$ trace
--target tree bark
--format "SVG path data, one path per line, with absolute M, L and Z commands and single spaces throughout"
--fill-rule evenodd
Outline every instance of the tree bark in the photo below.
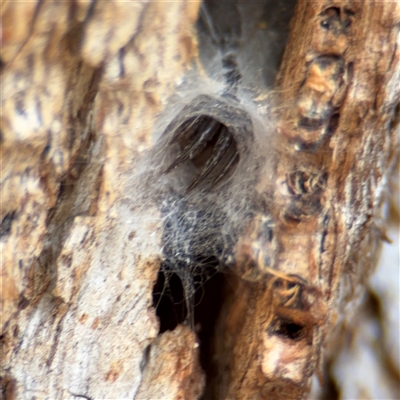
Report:
M 153 144 L 151 135 L 155 118 L 174 89 L 175 81 L 182 78 L 196 52 L 196 42 L 193 29 L 199 4 L 187 2 L 170 3 L 150 2 L 115 3 L 97 2 L 27 3 L 9 2 L 3 6 L 2 149 L 2 335 L 2 381 L 4 398 L 132 398 L 139 392 L 144 394 L 151 378 L 142 379 L 146 348 L 153 343 L 150 354 L 169 353 L 172 361 L 175 354 L 188 353 L 187 372 L 165 379 L 163 389 L 168 396 L 189 398 L 201 388 L 202 376 L 196 368 L 194 335 L 182 328 L 180 342 L 161 340 L 157 346 L 158 323 L 152 304 L 152 289 L 159 267 L 159 233 L 157 208 L 147 209 L 145 223 L 140 221 L 140 213 L 131 210 L 125 190 L 135 162 Z M 193 385 L 179 384 L 193 376 Z
M 272 118 L 275 122 L 273 144 L 278 156 L 272 174 L 276 192 L 272 209 L 280 242 L 277 267 L 272 271 L 246 271 L 243 263 L 233 267 L 211 340 L 212 358 L 206 375 L 200 365 L 200 349 L 195 330 L 183 325 L 160 334 L 152 294 L 163 257 L 163 219 L 157 190 L 152 189 L 166 156 L 154 143 L 177 109 L 195 96 L 177 88 L 197 75 L 210 86 L 195 89 L 206 93 L 211 86 L 200 63 L 195 25 L 201 3 L 191 2 L 52 2 L 47 0 L 29 3 L 5 2 L 2 11 L 2 125 L 1 140 L 2 364 L 2 392 L 4 399 L 75 398 L 195 399 L 206 393 L 205 398 L 307 398 L 314 374 L 327 378 L 323 355 L 329 361 L 344 345 L 337 337 L 356 312 L 377 262 L 385 228 L 386 186 L 399 150 L 400 54 L 400 8 L 397 2 L 300 1 L 297 5 L 273 97 Z M 255 244 L 256 220 L 244 232 L 235 251 L 246 261 L 252 257 L 248 249 Z M 297 194 L 298 178 L 315 190 Z M 261 192 L 271 188 L 260 181 L 256 189 Z M 282 182 L 291 189 L 282 192 Z
M 382 240 L 385 236 L 382 219 L 383 186 L 399 150 L 399 51 L 398 47 L 400 10 L 398 3 L 380 2 L 354 3 L 342 1 L 308 2 L 298 2 L 277 82 L 280 99 L 278 114 L 277 138 L 281 155 L 273 176 L 280 182 L 291 182 L 292 174 L 300 171 L 302 176 L 327 176 L 319 210 L 306 209 L 315 202 L 312 191 L 304 189 L 294 195 L 277 194 L 275 198 L 276 213 L 285 217 L 277 228 L 283 249 L 275 275 L 286 280 L 284 275 L 295 274 L 302 278 L 299 288 L 302 299 L 298 305 L 286 303 L 287 297 L 280 295 L 279 290 L 287 287 L 281 282 L 278 288 L 263 281 L 255 283 L 238 282 L 236 292 L 226 303 L 216 339 L 219 379 L 215 382 L 216 398 L 269 398 L 283 399 L 304 398 L 308 396 L 313 375 L 317 371 L 322 384 L 324 375 L 321 357 L 337 350 L 333 342 L 339 338 L 340 327 L 353 317 L 365 292 L 366 283 L 377 263 Z M 253 236 L 249 235 L 250 244 L 254 242 Z

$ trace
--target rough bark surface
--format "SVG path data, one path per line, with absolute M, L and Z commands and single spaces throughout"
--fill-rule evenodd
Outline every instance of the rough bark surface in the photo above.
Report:
M 154 398 L 145 385 L 151 381 L 151 374 L 143 374 L 147 346 L 153 342 L 150 358 L 164 355 L 184 354 L 188 361 L 180 365 L 188 371 L 164 380 L 163 391 L 173 398 L 190 398 L 201 390 L 202 376 L 196 365 L 195 337 L 182 330 L 181 343 L 167 346 L 164 340 L 157 342 L 158 324 L 152 304 L 152 288 L 158 272 L 160 252 L 156 225 L 151 220 L 152 213 L 157 217 L 159 210 L 148 210 L 146 224 L 141 223 L 130 209 L 128 198 L 123 204 L 126 185 L 135 160 L 151 146 L 153 126 L 156 117 L 196 53 L 196 43 L 192 28 L 197 17 L 198 3 L 129 2 L 8 2 L 2 6 L 3 32 L 2 55 L 2 289 L 2 374 L 3 394 L 7 399 L 56 398 L 132 398 L 139 392 Z M 194 384 L 185 383 L 193 376 Z
M 137 202 L 147 183 L 140 180 L 141 162 L 152 148 L 158 115 L 168 107 L 167 101 L 198 61 L 195 25 L 200 4 L 195 2 L 54 2 L 45 0 L 31 3 L 3 2 L 2 9 L 1 222 L 2 335 L 1 380 L 4 399 L 80 398 L 195 399 L 202 395 L 207 377 L 200 367 L 198 341 L 194 332 L 184 325 L 158 335 L 159 325 L 152 302 L 152 293 L 162 257 L 162 227 L 159 208 L 154 201 Z M 307 174 L 310 187 L 323 172 L 323 192 L 294 199 L 286 193 L 277 193 L 274 213 L 282 220 L 277 229 L 283 248 L 274 277 L 241 280 L 241 265 L 231 278 L 213 338 L 213 357 L 209 365 L 206 397 L 222 399 L 307 398 L 315 371 L 327 378 L 321 354 L 333 365 L 330 372 L 343 396 L 371 396 L 373 390 L 359 383 L 358 392 L 345 387 L 336 353 L 350 344 L 337 340 L 347 323 L 358 338 L 363 332 L 350 324 L 378 259 L 380 243 L 385 237 L 385 190 L 399 147 L 400 55 L 400 6 L 397 2 L 299 1 L 292 23 L 291 33 L 278 78 L 277 147 L 281 156 L 273 172 L 276 182 L 295 182 L 297 172 Z M 385 349 L 384 367 L 390 366 L 384 396 L 397 396 L 400 362 Z M 370 284 L 387 311 L 394 300 L 386 298 L 379 279 Z M 386 348 L 397 341 L 392 328 L 383 333 Z M 240 244 L 244 248 L 253 242 L 252 227 Z M 399 219 L 398 205 L 392 209 L 392 219 Z M 388 327 L 392 317 L 381 315 Z M 315 210 L 303 209 L 315 203 Z M 315 396 L 324 396 L 324 387 Z M 297 275 L 301 281 L 286 278 Z
M 335 340 L 347 318 L 352 318 L 365 291 L 367 281 L 378 262 L 379 249 L 385 236 L 382 220 L 382 197 L 387 178 L 399 149 L 398 112 L 400 91 L 399 36 L 400 9 L 397 2 L 368 2 L 362 3 L 326 1 L 322 2 L 298 2 L 278 79 L 281 102 L 278 131 L 281 156 L 274 177 L 281 182 L 290 181 L 291 174 L 300 172 L 308 177 L 322 174 L 328 178 L 322 194 L 320 211 L 305 208 L 314 202 L 312 190 L 303 190 L 304 203 L 287 194 L 276 195 L 277 212 L 288 218 L 277 227 L 284 250 L 277 268 L 281 276 L 295 274 L 301 277 L 300 291 L 302 299 L 299 304 L 288 303 L 286 295 L 280 296 L 280 291 L 288 293 L 288 287 L 268 285 L 268 281 L 251 284 L 239 281 L 237 290 L 225 304 L 224 316 L 221 320 L 216 344 L 220 371 L 215 387 L 217 398 L 263 398 L 290 399 L 307 397 L 313 374 L 316 370 L 322 379 L 321 351 Z

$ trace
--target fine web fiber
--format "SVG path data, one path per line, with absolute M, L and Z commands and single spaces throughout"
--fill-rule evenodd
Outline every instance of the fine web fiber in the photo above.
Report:
M 276 189 L 273 174 L 276 157 L 274 131 L 272 86 L 286 38 L 287 22 L 292 9 L 284 2 L 268 2 L 246 5 L 239 2 L 227 3 L 208 1 L 202 4 L 199 20 L 197 25 L 200 51 L 200 60 L 187 75 L 158 120 L 153 149 L 143 158 L 138 181 L 147 186 L 145 190 L 136 190 L 146 194 L 141 203 L 151 202 L 161 208 L 162 228 L 162 270 L 166 279 L 161 294 L 168 295 L 170 277 L 174 274 L 180 278 L 184 293 L 189 323 L 193 326 L 194 293 L 215 273 L 235 265 L 235 246 L 255 214 L 268 215 L 273 193 Z M 204 149 L 197 158 L 192 156 L 180 164 L 176 162 L 196 135 L 200 135 L 195 123 L 205 117 L 222 125 L 217 137 L 205 141 Z M 207 162 L 218 153 L 218 137 L 229 140 L 232 159 L 224 160 L 224 156 L 214 163 L 208 178 L 197 184 L 196 180 L 208 166 Z M 192 129 L 181 128 L 191 119 L 195 121 Z M 262 193 L 256 189 L 260 181 L 264 181 Z M 224 169 L 218 167 L 225 164 L 232 167 Z M 262 107 L 256 99 L 263 98 Z
M 162 161 L 157 175 L 158 179 L 154 186 L 159 193 L 155 196 L 160 199 L 163 222 L 162 240 L 164 260 L 163 266 L 166 277 L 173 273 L 178 274 L 184 288 L 189 315 L 192 319 L 193 298 L 197 289 L 216 272 L 235 264 L 235 246 L 240 236 L 254 215 L 259 213 L 268 214 L 268 192 L 257 193 L 257 185 L 261 175 L 267 176 L 269 170 L 273 169 L 274 158 L 270 148 L 272 138 L 268 137 L 273 125 L 270 121 L 262 121 L 251 115 L 252 111 L 244 111 L 244 104 L 223 96 L 219 93 L 195 94 L 191 89 L 192 100 L 177 112 L 174 119 L 167 125 L 154 149 L 154 157 Z M 194 115 L 207 115 L 227 126 L 231 133 L 240 157 L 236 166 L 224 176 L 217 185 L 210 185 L 207 180 L 192 190 L 187 190 L 205 164 L 195 165 L 190 160 L 167 173 L 168 168 L 182 150 L 178 143 L 170 143 L 177 129 L 189 118 Z

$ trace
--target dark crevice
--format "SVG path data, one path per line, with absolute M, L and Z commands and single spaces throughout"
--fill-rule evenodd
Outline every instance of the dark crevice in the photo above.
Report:
M 52 364 L 54 357 L 56 353 L 61 334 L 63 325 L 64 317 L 63 317 L 58 321 L 54 337 L 53 342 L 51 345 L 49 354 L 48 358 L 46 362 L 46 366 L 50 368 Z
M 198 302 L 195 311 L 195 325 L 200 344 L 200 363 L 206 375 L 206 387 L 217 374 L 215 362 L 213 357 L 214 352 L 215 329 L 220 312 L 225 299 L 225 293 L 229 278 L 229 275 L 222 273 L 218 273 L 205 283 L 201 291 L 197 292 Z
M 160 325 L 159 330 L 160 334 L 168 330 L 174 330 L 178 324 L 181 324 L 185 322 L 187 315 L 187 307 L 186 307 L 184 291 L 181 279 L 179 277 L 176 273 L 166 273 L 162 267 L 158 273 L 158 277 L 153 289 L 153 305 L 156 309 L 156 315 L 158 316 Z
M 306 329 L 304 326 L 297 323 L 286 318 L 280 318 L 272 322 L 270 329 L 270 333 L 276 335 L 289 339 L 294 341 L 302 339 L 306 333 Z
M 324 253 L 326 249 L 325 245 L 325 241 L 328 233 L 327 229 L 324 229 L 321 236 L 320 247 L 320 253 L 322 254 Z
M 77 394 L 70 392 L 71 395 L 77 398 L 80 398 L 88 400 L 92 400 L 92 398 L 86 395 L 81 394 Z
M 14 211 L 7 213 L 3 218 L 0 224 L 0 239 L 4 237 L 7 237 L 11 232 L 12 224 L 14 220 L 16 215 L 16 211 L 14 209 Z
M 29 300 L 22 295 L 20 295 L 20 300 L 18 304 L 18 310 L 23 310 L 27 308 L 29 306 L 30 302 Z
M 140 371 L 143 373 L 145 369 L 147 364 L 148 364 L 150 358 L 151 344 L 147 345 L 143 352 L 143 357 L 140 363 Z
M 194 296 L 191 300 L 193 303 L 193 326 L 190 327 L 196 332 L 200 347 L 200 363 L 206 375 L 206 389 L 217 374 L 217 366 L 213 357 L 214 351 L 215 329 L 222 306 L 224 302 L 227 285 L 229 285 L 229 275 L 225 273 L 219 272 L 208 278 L 202 284 L 198 286 Z M 166 331 L 175 329 L 178 324 L 189 324 L 188 313 L 188 306 L 186 302 L 184 287 L 181 280 L 176 273 L 168 273 L 161 267 L 158 278 L 153 290 L 153 305 L 156 309 L 156 313 L 160 322 L 160 334 Z
M 304 117 L 300 119 L 299 123 L 299 127 L 311 131 L 322 128 L 324 123 L 324 119 L 320 118 L 310 118 Z
M 215 295 L 214 291 L 218 291 L 217 286 L 224 282 L 220 280 L 226 275 L 217 272 L 220 268 L 217 260 L 210 257 L 197 257 L 193 262 L 202 266 L 194 267 L 180 265 L 173 268 L 167 262 L 161 265 L 156 282 L 153 288 L 153 307 L 155 307 L 160 323 L 159 334 L 169 330 L 174 330 L 178 324 L 184 324 L 189 326 L 198 333 L 203 329 L 204 322 L 215 310 L 212 298 L 218 299 L 219 295 Z
M 336 113 L 336 114 L 331 115 L 328 125 L 326 133 L 329 138 L 335 133 L 337 129 L 339 124 L 340 114 Z

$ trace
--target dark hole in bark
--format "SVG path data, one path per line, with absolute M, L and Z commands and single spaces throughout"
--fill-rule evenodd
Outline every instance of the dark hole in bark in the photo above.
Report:
M 193 298 L 193 325 L 191 327 L 197 335 L 200 347 L 200 362 L 206 376 L 206 387 L 202 399 L 208 399 L 212 398 L 212 383 L 218 371 L 218 366 L 213 356 L 215 352 L 214 346 L 214 342 L 216 335 L 215 331 L 219 315 L 226 296 L 226 292 L 230 289 L 229 282 L 230 274 L 223 272 L 218 272 L 207 278 L 200 284 L 196 285 L 196 291 Z M 190 323 L 188 316 L 184 287 L 181 280 L 177 274 L 165 272 L 162 267 L 158 275 L 158 278 L 153 290 L 153 305 L 156 309 L 156 314 L 160 321 L 160 329 L 159 333 L 174 329 L 179 324 L 186 324 Z
M 168 330 L 174 330 L 178 324 L 182 323 L 185 321 L 187 314 L 187 310 L 185 301 L 184 290 L 181 279 L 179 277 L 176 273 L 165 273 L 161 266 L 156 283 L 153 289 L 153 305 L 156 309 L 156 315 L 158 316 L 160 323 L 159 333 L 162 333 Z
M 26 299 L 22 294 L 20 297 L 20 300 L 18 304 L 18 308 L 19 310 L 23 310 L 27 308 L 30 303 L 28 299 Z
M 299 122 L 299 127 L 306 129 L 310 131 L 314 130 L 319 129 L 323 126 L 324 122 L 324 120 L 322 119 L 315 119 L 304 117 L 305 118 L 301 118 Z
M 215 320 L 216 314 L 219 310 L 223 283 L 221 276 L 225 276 L 221 273 L 217 273 L 219 266 L 217 259 L 213 257 L 197 257 L 193 259 L 193 263 L 200 265 L 204 262 L 203 266 L 199 267 L 183 266 L 185 265 L 175 266 L 173 273 L 171 267 L 165 264 L 161 266 L 158 277 L 153 289 L 153 305 L 156 309 L 156 314 L 160 320 L 160 333 L 175 329 L 178 324 L 188 324 L 195 332 L 199 334 L 199 338 L 204 337 L 204 332 L 208 332 L 213 325 L 208 323 Z
M 339 18 L 340 16 L 340 8 L 336 7 L 329 7 L 320 14 L 322 15 L 326 15 L 326 16 Z
M 145 369 L 145 368 L 149 361 L 150 357 L 151 346 L 149 345 L 144 349 L 143 356 L 143 357 L 140 364 L 140 369 L 142 373 Z
M 328 135 L 331 136 L 335 133 L 339 124 L 339 122 L 340 114 L 333 114 L 330 118 L 328 125 L 327 132 Z
M 217 327 L 222 307 L 229 297 L 229 291 L 232 290 L 230 283 L 231 274 L 226 273 L 217 273 L 209 280 L 204 284 L 203 293 L 197 292 L 200 300 L 195 308 L 195 324 L 200 346 L 200 362 L 206 376 L 206 383 L 204 392 L 200 400 L 217 400 L 216 389 L 219 385 L 219 381 L 218 376 L 220 372 L 219 360 L 215 358 L 216 351 L 215 346 L 221 338 L 218 335 Z
M 0 238 L 8 236 L 11 232 L 12 225 L 13 221 L 14 220 L 16 215 L 16 211 L 13 211 L 5 215 L 0 224 Z
M 293 321 L 286 319 L 280 319 L 275 321 L 272 325 L 272 333 L 276 335 L 282 336 L 291 340 L 296 340 L 301 339 L 304 335 L 304 326 L 298 324 Z

